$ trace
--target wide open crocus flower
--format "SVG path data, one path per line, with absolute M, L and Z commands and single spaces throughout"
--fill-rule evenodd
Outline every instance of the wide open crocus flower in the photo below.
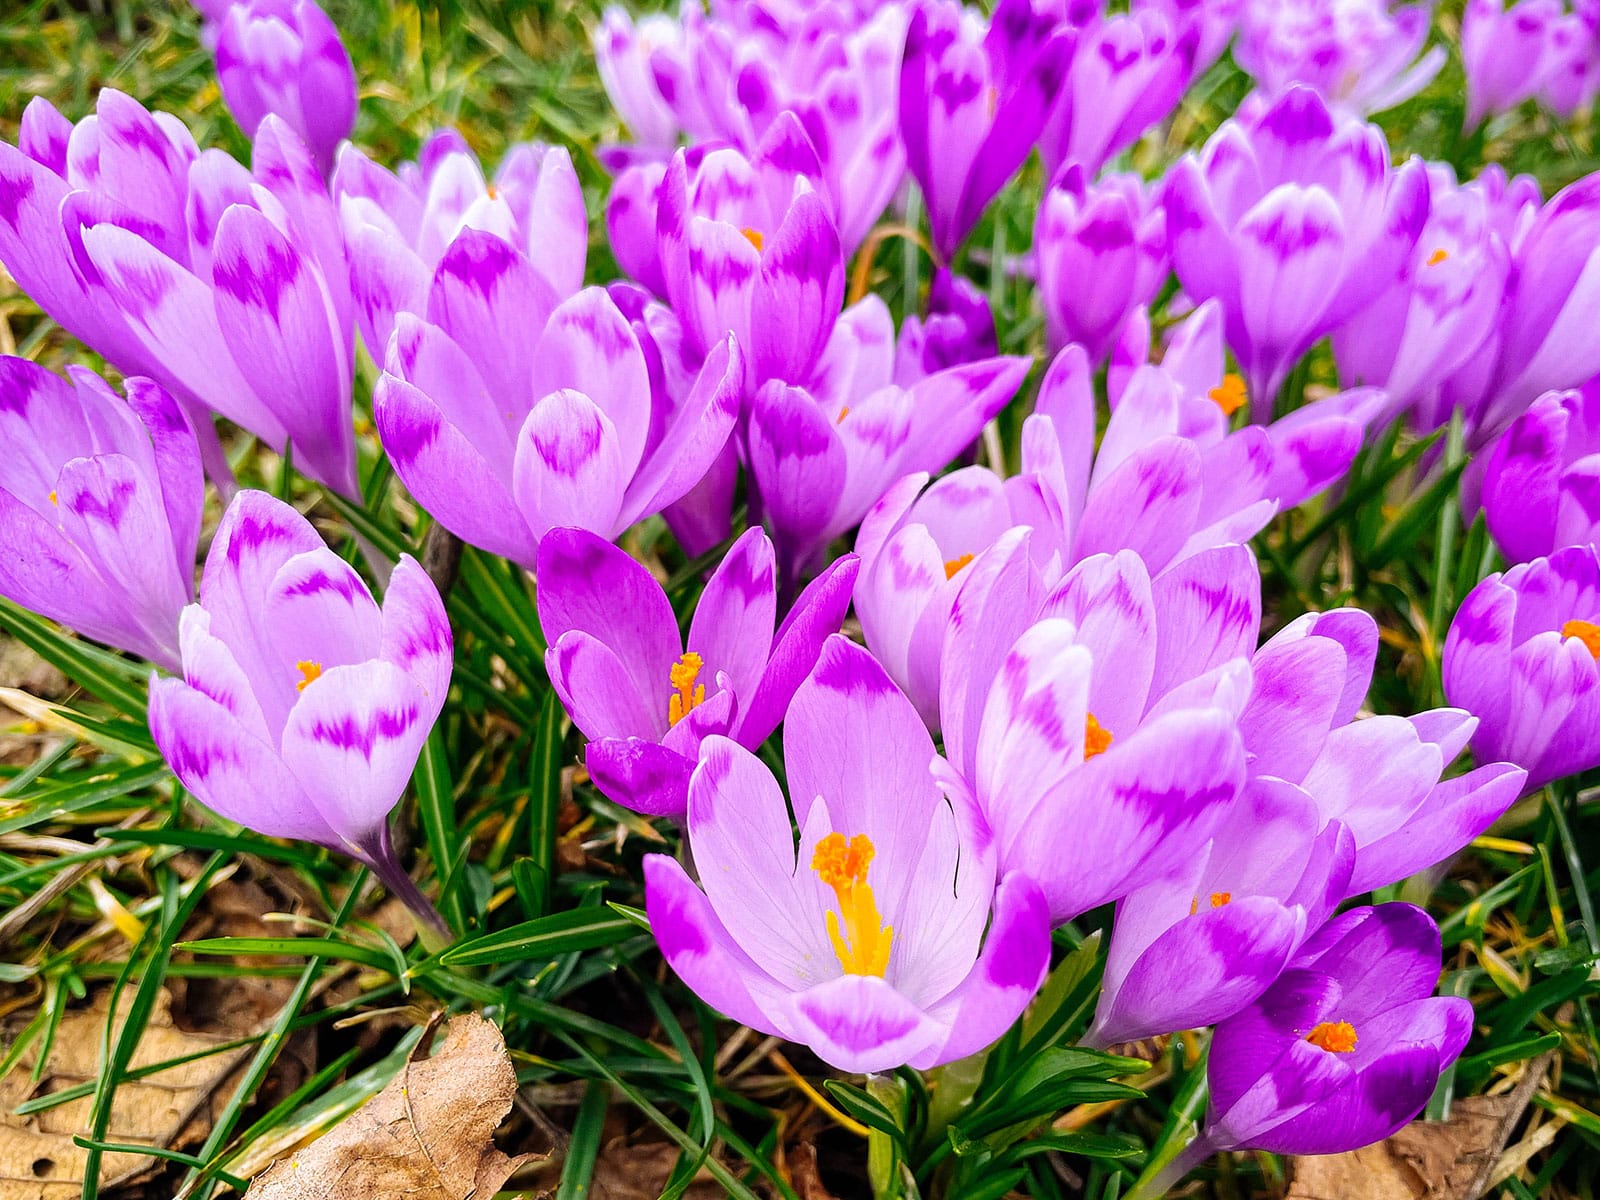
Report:
M 765 764 L 730 740 L 708 737 L 690 786 L 687 826 L 699 887 L 673 858 L 653 854 L 644 860 L 647 911 L 653 931 L 672 969 L 707 1003 L 742 1024 L 807 1045 L 828 1064 L 845 1071 L 879 1072 L 907 1063 L 923 1069 L 968 1056 L 988 1046 L 1010 1026 L 1033 996 L 1049 964 L 1049 923 L 1037 886 L 1016 873 L 996 878 L 993 857 L 965 811 L 943 798 L 929 770 L 935 748 L 914 711 L 866 651 L 840 636 L 829 639 L 814 672 L 796 693 L 784 727 L 784 763 L 800 827 L 798 849 L 786 799 Z
M 1271 101 L 1249 105 L 1214 134 L 1199 156 L 1186 156 L 1171 169 L 1162 191 L 1174 268 L 1186 293 L 1198 301 L 1216 297 L 1224 308 L 1228 339 L 1255 400 L 1253 419 L 1267 419 L 1278 389 L 1298 357 L 1389 286 L 1413 251 L 1428 213 L 1427 177 L 1420 159 L 1391 170 L 1385 137 L 1377 127 L 1351 119 L 1337 119 L 1315 89 L 1295 84 Z
M 1237 721 L 1249 760 L 1251 785 L 1301 794 L 1315 804 L 1324 821 L 1342 822 L 1352 834 L 1356 858 L 1346 887 L 1353 896 L 1396 882 L 1448 859 L 1489 827 L 1515 800 L 1523 785 L 1523 771 L 1509 762 L 1491 762 L 1456 778 L 1440 779 L 1473 735 L 1477 721 L 1463 709 L 1436 709 L 1410 717 L 1383 715 L 1356 719 L 1370 682 L 1377 651 L 1378 629 L 1370 615 L 1352 608 L 1304 615 L 1287 626 L 1254 653 L 1252 692 Z
M 1398 6 L 1390 0 L 1244 0 L 1233 54 L 1240 67 L 1253 76 L 1262 90 L 1271 95 L 1296 82 L 1316 88 L 1333 107 L 1360 115 L 1383 111 L 1417 94 L 1436 76 L 1446 60 L 1446 50 L 1438 45 L 1422 54 L 1432 26 L 1432 0 Z
M 521 253 L 557 298 L 565 299 L 582 288 L 589 240 L 583 192 L 566 147 L 521 142 L 507 149 L 492 180 L 487 179 L 478 158 L 455 129 L 434 132 L 424 144 L 416 162 L 403 164 L 394 174 L 351 146 L 344 147 L 331 185 L 343 226 L 362 337 L 373 357 L 382 362 L 399 312 L 426 315 L 429 284 L 448 247 L 464 229 L 497 235 Z
M 765 519 L 777 547 L 784 586 L 790 589 L 830 543 L 857 525 L 893 482 L 909 472 L 941 470 L 970 444 L 1013 396 L 1029 370 L 1029 359 L 1003 356 L 938 371 L 905 388 L 858 371 L 847 392 L 804 389 L 773 380 L 756 393 L 749 411 L 748 468 Z
M 1468 595 L 1452 623 L 1443 654 L 1443 680 L 1447 699 L 1474 714 L 1479 721 L 1471 745 L 1480 760 L 1505 760 L 1527 769 L 1526 792 L 1600 764 L 1600 555 L 1594 544 L 1568 547 L 1486 578 Z
M 159 381 L 180 402 L 228 417 L 279 451 L 290 445 L 295 467 L 351 497 L 357 494 L 351 396 L 353 334 L 348 276 L 335 213 L 306 146 L 274 115 L 262 121 L 255 138 L 250 172 L 219 149 L 199 152 L 182 124 L 167 114 L 152 114 L 123 93 L 103 89 L 94 114 L 73 125 L 41 98 L 29 103 L 17 149 L 0 142 L 0 261 L 44 311 L 126 373 Z M 210 422 L 195 422 L 213 474 L 229 477 Z
M 443 924 L 398 865 L 386 820 L 407 786 L 420 751 L 447 697 L 454 645 L 441 597 L 421 566 L 404 554 L 394 569 L 381 609 L 356 571 L 325 545 L 307 520 L 292 508 L 262 492 L 242 491 L 225 512 L 207 556 L 198 603 L 185 608 L 180 624 L 183 678 L 155 677 L 150 682 L 150 726 L 157 745 L 181 783 L 214 812 L 264 835 L 311 842 L 349 854 L 372 868 L 389 890 L 435 926 Z
M 87 368 L 69 367 L 70 383 L 28 360 L 0 355 L 0 440 L 7 448 L 0 469 L 0 594 L 90 637 L 133 652 L 171 670 L 179 664 L 178 616 L 192 596 L 204 483 L 195 436 L 183 412 L 157 383 L 136 377 L 125 381 L 126 404 Z
M 604 288 L 588 288 L 561 302 L 525 256 L 497 235 L 469 229 L 457 236 L 435 270 L 423 317 L 401 312 L 374 398 L 374 413 L 385 449 L 405 486 L 440 523 L 467 542 L 532 568 L 540 539 L 552 528 L 578 526 L 611 538 L 685 494 L 699 481 L 725 444 L 741 406 L 743 358 L 732 340 L 716 346 L 682 394 L 669 391 L 641 345 L 639 335 Z
M 1518 563 L 1549 555 L 1563 547 L 1600 542 L 1600 380 L 1594 380 L 1578 391 L 1548 393 L 1537 400 L 1496 442 L 1489 453 L 1481 499 L 1490 532 L 1509 561 Z
M 1246 655 L 1259 617 L 1259 584 L 1248 550 L 1238 546 L 1196 558 L 1184 569 L 1151 582 L 1134 554 L 1088 560 L 1037 605 L 1029 597 L 1027 539 L 1005 539 L 976 562 L 952 609 L 943 649 L 940 714 L 947 763 L 946 789 L 971 799 L 993 835 L 1001 871 L 1022 871 L 1042 886 L 1053 922 L 1063 922 L 1165 876 L 1197 853 L 1237 794 L 1246 769 L 1234 718 L 1249 686 Z
M 1083 1042 L 1100 1047 L 1214 1024 L 1239 1012 L 1273 984 L 1304 941 L 1318 930 L 1344 896 L 1354 857 L 1351 833 L 1338 822 L 1324 823 L 1314 803 L 1287 788 L 1249 787 L 1222 820 L 1211 839 L 1171 875 L 1130 893 L 1119 902 L 1095 1021 Z
M 1326 925 L 1302 950 L 1286 972 L 1249 1008 L 1216 1026 L 1207 1067 L 1210 1102 L 1205 1128 L 1196 1143 L 1183 1153 L 1177 1175 L 1217 1150 L 1262 1149 L 1285 1154 L 1328 1154 L 1358 1148 L 1389 1136 L 1418 1116 L 1444 1071 L 1458 1056 L 1472 1034 L 1472 1006 L 1462 997 L 1434 997 L 1441 964 L 1441 937 L 1432 919 L 1420 909 L 1401 903 L 1348 911 Z
M 597 786 L 612 800 L 638 812 L 682 819 L 701 740 L 711 733 L 726 735 L 750 751 L 759 748 L 781 721 L 795 690 L 816 662 L 825 638 L 837 631 L 849 607 L 857 566 L 853 555 L 838 559 L 804 591 L 775 632 L 777 582 L 772 545 L 758 528 L 743 534 L 706 582 L 685 642 L 666 594 L 641 564 L 608 542 L 582 530 L 552 530 L 541 543 L 537 565 L 539 617 L 548 646 L 546 662 L 550 678 L 574 722 L 588 739 L 586 766 Z
M 839 238 L 826 204 L 809 183 L 820 170 L 813 147 L 793 116 L 776 121 L 756 158 L 748 159 L 730 147 L 707 152 L 691 179 L 686 152 L 679 150 L 668 167 L 660 189 L 657 228 L 666 298 L 682 324 L 689 346 L 704 355 L 731 334 L 745 353 L 751 386 L 775 379 L 798 383 L 808 379 L 838 318 L 844 294 L 844 263 Z
M 1492 213 L 1490 194 L 1477 181 L 1458 187 L 1447 166 L 1433 165 L 1429 172 L 1431 197 L 1428 221 L 1399 277 L 1369 305 L 1332 333 L 1333 348 L 1343 380 L 1382 387 L 1389 397 L 1389 414 L 1397 413 L 1437 391 L 1446 379 L 1478 357 L 1493 358 L 1492 342 L 1510 270 L 1510 251 Z
M 1090 185 L 1084 168 L 1075 161 L 1054 178 L 1039 209 L 1035 227 L 1038 292 L 1045 314 L 1049 342 L 1057 349 L 1074 342 L 1083 346 L 1095 364 L 1106 358 L 1132 311 L 1152 300 L 1169 272 L 1164 212 L 1152 202 L 1140 178 L 1132 175 L 1112 175 Z
M 305 142 L 324 177 L 331 172 L 338 145 L 353 129 L 358 107 L 357 86 L 353 65 L 333 22 L 313 0 L 249 0 L 231 5 L 217 23 L 213 51 L 222 96 L 247 137 L 253 138 L 264 117 L 276 113 Z
M 931 0 L 913 12 L 902 59 L 899 97 L 901 130 L 909 169 L 921 188 L 926 203 L 934 248 L 941 259 L 948 260 L 976 225 L 990 201 L 1025 162 L 1062 87 L 1076 36 L 1071 30 L 1057 30 L 1049 13 L 1034 10 L 1031 0 L 1001 0 L 987 29 L 976 11 L 953 0 Z
M 1087 4 L 1068 4 L 1067 22 L 1080 24 L 1067 73 L 1039 138 L 1039 150 L 1047 170 L 1054 174 L 1075 163 L 1092 179 L 1114 155 L 1134 144 L 1149 128 L 1168 117 L 1195 77 L 1201 30 L 1196 23 L 1174 22 L 1157 8 L 1145 6 L 1123 13 L 1099 15 L 1099 4 L 1080 22 L 1072 21 Z

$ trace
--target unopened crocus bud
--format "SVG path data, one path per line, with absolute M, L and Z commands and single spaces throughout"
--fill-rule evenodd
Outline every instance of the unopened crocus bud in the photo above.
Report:
M 394 568 L 381 609 L 357 572 L 327 546 L 299 512 L 263 492 L 243 491 L 229 505 L 208 553 L 197 603 L 184 609 L 180 625 L 182 676 L 150 679 L 150 726 L 157 745 L 182 784 L 215 813 L 267 836 L 308 841 L 348 854 L 371 867 L 395 895 L 436 926 L 443 924 L 397 863 L 387 817 L 401 797 L 449 689 L 454 646 L 442 599 L 423 569 L 407 555 Z
M 339 143 L 351 133 L 358 109 L 357 86 L 353 65 L 332 21 L 314 0 L 249 0 L 231 5 L 219 19 L 214 50 L 219 83 L 225 102 L 248 137 L 252 137 L 267 114 L 276 114 L 305 141 L 324 176 L 330 175 Z
M 1468 95 L 1465 124 L 1470 131 L 1489 114 L 1506 111 L 1537 95 L 1562 66 L 1558 35 L 1563 15 L 1562 0 L 1516 0 L 1507 7 L 1506 0 L 1467 0 L 1462 16 L 1460 41 Z
M 193 595 L 195 557 L 204 487 L 196 438 L 182 410 L 158 384 L 138 377 L 126 381 L 126 403 L 85 367 L 69 368 L 70 383 L 26 359 L 0 358 L 0 469 L 0 594 L 86 635 L 174 670 L 179 662 L 178 616 Z
M 1527 769 L 1526 792 L 1600 764 L 1600 564 L 1600 550 L 1591 544 L 1567 547 L 1484 579 L 1467 597 L 1451 625 L 1443 655 L 1443 681 L 1447 699 L 1479 718 L 1471 744 L 1480 760 L 1503 760 Z
M 896 352 L 895 381 L 905 387 L 940 370 L 994 357 L 999 353 L 993 314 L 986 296 L 968 280 L 942 267 L 936 270 L 929 288 L 926 317 L 908 316 L 902 326 Z
M 1490 532 L 1510 562 L 1526 562 L 1564 547 L 1600 542 L 1600 380 L 1589 381 L 1581 390 L 1543 394 L 1498 440 L 1490 450 L 1481 499 Z

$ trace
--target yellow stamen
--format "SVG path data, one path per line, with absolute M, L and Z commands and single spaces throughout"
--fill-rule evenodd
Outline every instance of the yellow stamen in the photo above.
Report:
M 819 841 L 814 851 L 811 866 L 821 881 L 833 890 L 838 906 L 838 912 L 830 910 L 825 915 L 829 939 L 844 971 L 850 974 L 884 977 L 888 965 L 894 929 L 885 924 L 877 909 L 871 886 L 865 881 L 876 850 L 868 837 L 859 833 L 847 841 L 843 834 L 834 831 Z
M 1585 620 L 1569 620 L 1562 626 L 1561 633 L 1562 638 L 1578 638 L 1596 659 L 1600 659 L 1600 625 Z
M 974 553 L 965 553 L 944 563 L 944 568 L 947 580 L 952 578 L 973 561 Z
M 1336 1053 L 1350 1053 L 1355 1050 L 1358 1038 L 1356 1030 L 1349 1022 L 1323 1022 L 1314 1027 L 1305 1040 L 1325 1051 Z
M 1224 891 L 1211 893 L 1209 899 L 1212 909 L 1223 907 L 1231 902 L 1231 893 Z
M 321 663 L 305 660 L 295 663 L 303 678 L 295 683 L 297 692 L 303 692 L 307 686 L 321 676 L 323 669 Z
M 58 505 L 58 494 L 56 490 L 51 490 L 48 495 L 48 501 L 54 506 Z
M 1086 718 L 1084 753 L 1085 761 L 1107 751 L 1113 742 L 1113 735 L 1100 724 L 1091 712 Z
M 1236 373 L 1228 372 L 1224 377 L 1220 385 L 1209 390 L 1208 397 L 1221 409 L 1225 416 L 1230 417 L 1248 402 L 1248 393 L 1243 377 Z
M 842 406 L 836 418 L 836 425 L 841 424 L 848 415 L 850 411 L 849 406 Z
M 491 200 L 496 200 L 498 197 L 498 192 L 496 187 L 493 182 L 486 184 L 486 189 L 487 197 Z
M 1445 260 L 1449 257 L 1448 253 L 1444 248 L 1440 247 L 1433 250 L 1426 261 L 1426 265 L 1431 266 L 1437 265 Z
M 696 682 L 704 663 L 702 657 L 694 652 L 685 652 L 670 669 L 669 676 L 670 684 L 676 690 L 669 700 L 669 725 L 675 725 L 691 710 L 705 700 L 705 686 Z
M 764 235 L 759 231 L 750 227 L 746 227 L 741 230 L 742 234 L 759 253 L 764 251 Z

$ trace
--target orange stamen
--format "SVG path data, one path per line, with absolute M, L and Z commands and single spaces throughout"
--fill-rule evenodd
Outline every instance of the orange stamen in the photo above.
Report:
M 1100 724 L 1091 712 L 1086 718 L 1084 757 L 1086 761 L 1108 750 L 1113 741 L 1113 735 Z
M 1243 377 L 1236 373 L 1228 372 L 1224 377 L 1220 385 L 1209 390 L 1208 397 L 1221 409 L 1225 416 L 1230 417 L 1248 402 L 1248 393 Z
M 742 234 L 759 253 L 764 251 L 764 235 L 759 231 L 750 227 L 746 227 L 741 230 Z
M 1323 1022 L 1314 1027 L 1305 1040 L 1325 1051 L 1336 1053 L 1350 1053 L 1355 1050 L 1358 1038 L 1356 1030 L 1349 1022 Z
M 1569 620 L 1562 626 L 1561 633 L 1562 638 L 1578 638 L 1596 659 L 1600 659 L 1600 625 L 1585 620 Z
M 1449 256 L 1447 251 L 1443 247 L 1434 249 L 1426 261 L 1426 266 L 1434 266 L 1446 260 Z
M 303 660 L 296 663 L 296 666 L 303 678 L 296 682 L 296 692 L 303 692 L 306 687 L 321 676 L 324 670 L 320 663 L 312 661 Z
M 951 579 L 973 561 L 974 553 L 965 553 L 944 563 L 944 568 L 947 580 Z
M 696 682 L 704 663 L 702 657 L 695 652 L 685 652 L 669 670 L 669 680 L 674 692 L 669 701 L 669 726 L 676 725 L 691 710 L 705 700 L 705 686 Z
M 811 866 L 823 883 L 832 889 L 838 905 L 838 911 L 827 910 L 825 917 L 829 939 L 843 969 L 848 974 L 884 977 L 888 965 L 894 929 L 885 924 L 877 909 L 871 887 L 866 881 L 875 852 L 871 839 L 859 833 L 847 841 L 843 834 L 834 831 L 819 841 L 814 850 Z

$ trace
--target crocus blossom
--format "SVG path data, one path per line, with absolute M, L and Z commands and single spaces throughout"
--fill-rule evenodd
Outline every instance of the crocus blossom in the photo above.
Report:
M 220 150 L 198 151 L 186 128 L 167 114 L 153 114 L 121 92 L 103 89 L 94 114 L 73 125 L 42 98 L 29 103 L 17 149 L 0 142 L 0 261 L 42 309 L 128 374 L 148 376 L 184 404 L 210 409 L 246 428 L 280 451 L 290 446 L 295 467 L 351 497 L 357 494 L 351 410 L 352 322 L 348 272 L 332 205 L 306 145 L 276 116 L 267 116 L 256 131 L 250 172 Z M 195 423 L 213 474 L 227 474 L 209 423 Z
M 1233 54 L 1240 67 L 1252 75 L 1265 93 L 1275 94 L 1295 82 L 1316 88 L 1333 107 L 1362 115 L 1387 109 L 1415 95 L 1435 77 L 1446 60 L 1445 48 L 1437 46 L 1421 54 L 1432 26 L 1432 0 L 1406 4 L 1382 0 L 1244 0 Z
M 1545 393 L 1507 429 L 1490 450 L 1481 497 L 1490 532 L 1506 557 L 1515 563 L 1549 555 L 1563 547 L 1600 542 L 1600 380 L 1591 381 L 1579 391 Z
M 195 436 L 183 412 L 158 383 L 137 377 L 125 382 L 126 403 L 85 367 L 71 367 L 68 381 L 27 360 L 0 355 L 0 441 L 6 448 L 0 467 L 0 594 L 93 638 L 140 655 L 170 670 L 179 664 L 178 616 L 192 597 L 204 483 Z
M 458 133 L 448 129 L 435 132 L 424 144 L 417 160 L 392 173 L 349 145 L 342 150 L 332 183 L 351 263 L 357 313 L 363 339 L 375 360 L 385 357 L 398 312 L 426 316 L 429 282 L 448 248 L 462 230 L 471 229 L 498 236 L 520 252 L 557 298 L 566 299 L 583 286 L 589 232 L 582 190 L 566 147 L 521 142 L 509 148 L 490 182 L 477 157 Z
M 639 334 L 605 289 L 588 288 L 561 302 L 524 254 L 495 234 L 468 229 L 457 236 L 440 260 L 428 291 L 424 317 L 401 312 L 374 398 L 375 416 L 385 449 L 407 488 L 446 528 L 468 542 L 532 568 L 540 538 L 553 527 L 577 526 L 610 538 L 687 493 L 723 447 L 739 411 L 743 382 L 743 358 L 732 340 L 716 346 L 680 397 L 670 393 L 641 346 Z
M 353 65 L 332 21 L 314 0 L 248 0 L 230 5 L 218 20 L 213 50 L 222 97 L 247 136 L 253 138 L 266 115 L 277 114 L 305 142 L 324 177 L 331 172 L 339 143 L 351 133 L 357 113 L 357 87 Z
M 1020 871 L 1039 881 L 1053 921 L 1062 922 L 1165 876 L 1202 847 L 1245 779 L 1245 759 L 1234 721 L 1249 686 L 1248 652 L 1259 617 L 1259 582 L 1248 550 L 1237 546 L 1210 552 L 1153 581 L 1133 553 L 1088 559 L 1039 597 L 1024 536 L 1004 539 L 974 562 L 950 613 L 942 650 L 940 716 L 948 767 L 943 773 L 951 793 L 970 797 L 992 832 L 1001 871 Z
M 827 642 L 814 672 L 795 694 L 784 727 L 784 758 L 800 829 L 797 848 L 786 798 L 763 762 L 726 738 L 708 737 L 690 785 L 687 823 L 700 885 L 671 857 L 653 854 L 645 859 L 647 910 L 652 928 L 672 969 L 710 1005 L 752 1028 L 803 1043 L 841 1071 L 884 1071 L 906 1063 L 923 1069 L 964 1057 L 988 1046 L 1016 1019 L 1041 982 L 1049 960 L 1049 923 L 1038 887 L 1021 875 L 995 875 L 994 860 L 961 804 L 943 798 L 929 771 L 934 746 L 916 714 L 866 651 L 837 636 Z
M 1105 359 L 1131 312 L 1152 300 L 1169 272 L 1164 212 L 1153 204 L 1138 176 L 1112 175 L 1091 184 L 1084 169 L 1075 161 L 1054 178 L 1039 209 L 1034 238 L 1040 299 L 1044 308 L 1049 341 L 1057 349 L 1070 343 L 1082 344 L 1093 363 Z
M 1315 89 L 1294 84 L 1272 100 L 1249 104 L 1214 134 L 1199 156 L 1187 155 L 1172 167 L 1162 190 L 1174 268 L 1185 292 L 1197 301 L 1216 297 L 1224 309 L 1228 339 L 1257 403 L 1251 416 L 1266 419 L 1279 386 L 1299 356 L 1389 286 L 1413 251 L 1428 214 L 1427 178 L 1422 162 L 1414 159 L 1393 170 L 1383 133 L 1375 126 L 1335 115 Z
M 1600 85 L 1600 50 L 1596 47 L 1594 10 L 1570 12 L 1557 0 L 1466 0 L 1461 23 L 1461 50 L 1467 85 L 1466 128 L 1471 130 L 1491 114 L 1505 111 L 1538 96 L 1564 117 L 1591 104 Z
M 930 283 L 925 316 L 908 315 L 902 325 L 896 347 L 894 381 L 905 387 L 945 368 L 961 366 L 999 355 L 994 318 L 987 297 L 968 280 L 943 268 L 937 268 Z
M 1441 963 L 1440 933 L 1425 912 L 1406 904 L 1353 909 L 1330 922 L 1305 946 L 1286 972 L 1251 1006 L 1215 1028 L 1207 1068 L 1211 1096 L 1207 1120 L 1197 1145 L 1184 1153 L 1189 1162 L 1212 1151 L 1250 1148 L 1289 1154 L 1330 1154 L 1367 1145 L 1393 1134 L 1422 1110 L 1444 1070 L 1459 1056 L 1472 1032 L 1472 1005 L 1462 997 L 1434 997 Z
M 181 783 L 214 812 L 265 835 L 313 842 L 351 855 L 374 869 L 387 887 L 428 921 L 440 922 L 397 862 L 386 819 L 404 792 L 422 747 L 444 703 L 450 682 L 453 643 L 442 600 L 427 574 L 407 555 L 395 565 L 381 609 L 356 571 L 325 545 L 304 516 L 265 493 L 243 490 L 227 508 L 207 556 L 198 603 L 184 609 L 179 627 L 183 676 L 150 678 L 150 726 L 157 745 Z
M 611 4 L 605 8 L 600 25 L 593 30 L 591 39 L 596 65 L 609 99 L 632 135 L 638 151 L 649 157 L 667 159 L 678 143 L 679 120 L 658 86 L 651 61 L 654 51 L 681 45 L 684 36 L 681 24 L 666 13 L 650 13 L 635 20 L 621 5 Z
M 900 127 L 910 171 L 920 185 L 926 202 L 934 247 L 947 260 L 971 232 L 991 199 L 1020 168 L 1043 129 L 1053 101 L 1059 95 L 1075 41 L 1072 30 L 1057 30 L 1048 14 L 1032 10 L 1029 0 L 1002 0 L 987 28 L 975 11 L 953 0 L 932 0 L 915 8 L 908 31 L 900 77 Z
M 1360 610 L 1342 609 L 1298 617 L 1254 653 L 1252 692 L 1237 722 L 1249 759 L 1252 784 L 1285 793 L 1295 792 L 1314 802 L 1324 821 L 1339 821 L 1350 829 L 1356 851 L 1347 891 L 1352 896 L 1394 883 L 1449 858 L 1490 826 L 1515 800 L 1523 784 L 1523 771 L 1509 762 L 1487 762 L 1472 772 L 1440 781 L 1473 734 L 1477 721 L 1462 709 L 1435 709 L 1410 717 L 1383 715 L 1355 719 L 1371 680 L 1378 644 L 1377 622 Z
M 779 724 L 797 687 L 816 662 L 825 638 L 837 631 L 848 608 L 857 568 L 854 556 L 838 558 L 802 594 L 776 630 L 777 580 L 772 544 L 758 528 L 741 535 L 706 583 L 685 642 L 666 594 L 641 564 L 608 542 L 580 529 L 554 530 L 541 542 L 537 565 L 539 618 L 549 647 L 545 656 L 550 678 L 577 727 L 589 738 L 585 764 L 596 785 L 614 801 L 643 813 L 681 818 L 688 802 L 688 786 L 702 740 L 711 733 L 725 735 L 749 750 L 757 749 Z
M 1466 598 L 1451 625 L 1442 659 L 1446 699 L 1474 714 L 1478 722 L 1471 744 L 1480 760 L 1503 760 L 1527 769 L 1526 792 L 1600 764 L 1600 554 L 1594 544 L 1568 547 L 1485 578 Z
M 1273 983 L 1305 940 L 1316 932 L 1344 896 L 1355 854 L 1350 831 L 1337 821 L 1324 823 L 1314 803 L 1290 789 L 1257 786 L 1249 789 L 1225 815 L 1210 840 L 1171 874 L 1119 900 L 1100 998 L 1087 1044 L 1105 1046 L 1217 1023 L 1241 1011 Z

